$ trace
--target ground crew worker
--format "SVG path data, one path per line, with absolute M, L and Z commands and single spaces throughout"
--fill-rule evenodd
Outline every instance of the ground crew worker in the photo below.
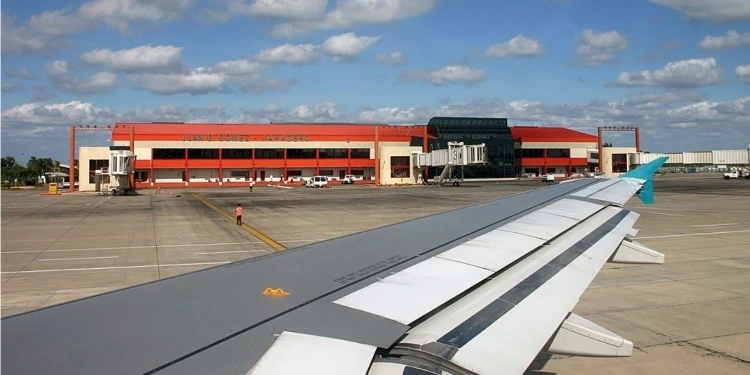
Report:
M 243 209 L 240 203 L 238 203 L 236 209 L 235 207 L 236 223 L 238 225 L 242 225 L 242 217 Z

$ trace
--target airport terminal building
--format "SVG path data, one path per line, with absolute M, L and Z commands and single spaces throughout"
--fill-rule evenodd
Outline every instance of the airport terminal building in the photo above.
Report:
M 131 149 L 136 156 L 134 178 L 136 188 L 191 186 L 195 187 L 244 186 L 254 183 L 301 183 L 304 178 L 321 175 L 335 181 L 352 174 L 359 183 L 367 181 L 380 185 L 417 184 L 440 173 L 439 167 L 422 172 L 413 166 L 412 154 L 447 148 L 447 142 L 463 142 L 468 145 L 487 144 L 487 165 L 465 167 L 464 179 L 490 179 L 540 176 L 546 174 L 564 177 L 582 175 L 592 162 L 590 151 L 596 149 L 597 137 L 565 128 L 508 126 L 505 118 L 471 118 L 435 117 L 426 125 L 404 125 L 321 123 L 220 124 L 198 123 L 116 123 L 113 128 L 110 147 L 80 147 L 79 164 L 82 168 L 79 181 L 81 191 L 95 191 L 94 178 L 96 172 L 108 167 L 110 149 Z

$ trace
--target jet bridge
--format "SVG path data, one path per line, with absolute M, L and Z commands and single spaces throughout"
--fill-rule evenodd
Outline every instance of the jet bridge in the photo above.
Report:
M 107 174 L 114 178 L 114 181 L 110 180 L 110 187 L 112 190 L 113 195 L 126 195 L 133 188 L 130 184 L 130 175 L 134 172 L 135 156 L 131 151 L 117 150 L 110 150 L 109 166 Z
M 412 153 L 413 161 L 412 165 L 419 169 L 420 175 L 426 167 L 444 167 L 442 173 L 438 176 L 436 176 L 434 181 L 436 185 L 443 186 L 446 181 L 452 181 L 453 186 L 459 186 L 463 179 L 464 166 L 471 165 L 481 165 L 487 163 L 487 149 L 485 144 L 473 145 L 466 145 L 462 142 L 448 142 L 448 149 L 435 150 L 427 153 L 416 152 Z

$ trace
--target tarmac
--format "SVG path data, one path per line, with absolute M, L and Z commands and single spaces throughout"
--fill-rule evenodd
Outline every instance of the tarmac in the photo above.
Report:
M 107 196 L 84 193 L 40 196 L 41 190 L 2 191 L 1 304 L 3 317 L 110 291 L 366 230 L 542 187 L 543 183 L 531 182 L 466 183 L 459 187 L 422 186 L 377 188 L 366 186 L 337 186 L 331 189 L 256 187 L 252 193 L 244 189 L 173 189 L 157 195 L 153 190 L 141 190 L 137 196 Z M 663 175 L 656 178 L 656 205 L 645 206 L 633 198 L 626 207 L 640 213 L 636 240 L 666 254 L 665 265 L 605 265 L 573 311 L 634 342 L 636 348 L 631 358 L 608 358 L 554 357 L 538 361 L 529 374 L 667 373 L 698 374 L 709 373 L 750 374 L 750 238 L 750 180 L 723 180 L 718 175 Z M 238 202 L 244 206 L 243 226 L 236 225 L 231 213 Z

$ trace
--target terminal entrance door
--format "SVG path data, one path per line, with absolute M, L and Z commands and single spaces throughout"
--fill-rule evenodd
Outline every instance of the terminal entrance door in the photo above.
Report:
M 265 181 L 265 170 L 261 170 L 260 173 L 260 181 Z
M 346 171 L 344 170 L 339 170 L 339 179 L 342 180 L 344 179 L 346 175 Z

